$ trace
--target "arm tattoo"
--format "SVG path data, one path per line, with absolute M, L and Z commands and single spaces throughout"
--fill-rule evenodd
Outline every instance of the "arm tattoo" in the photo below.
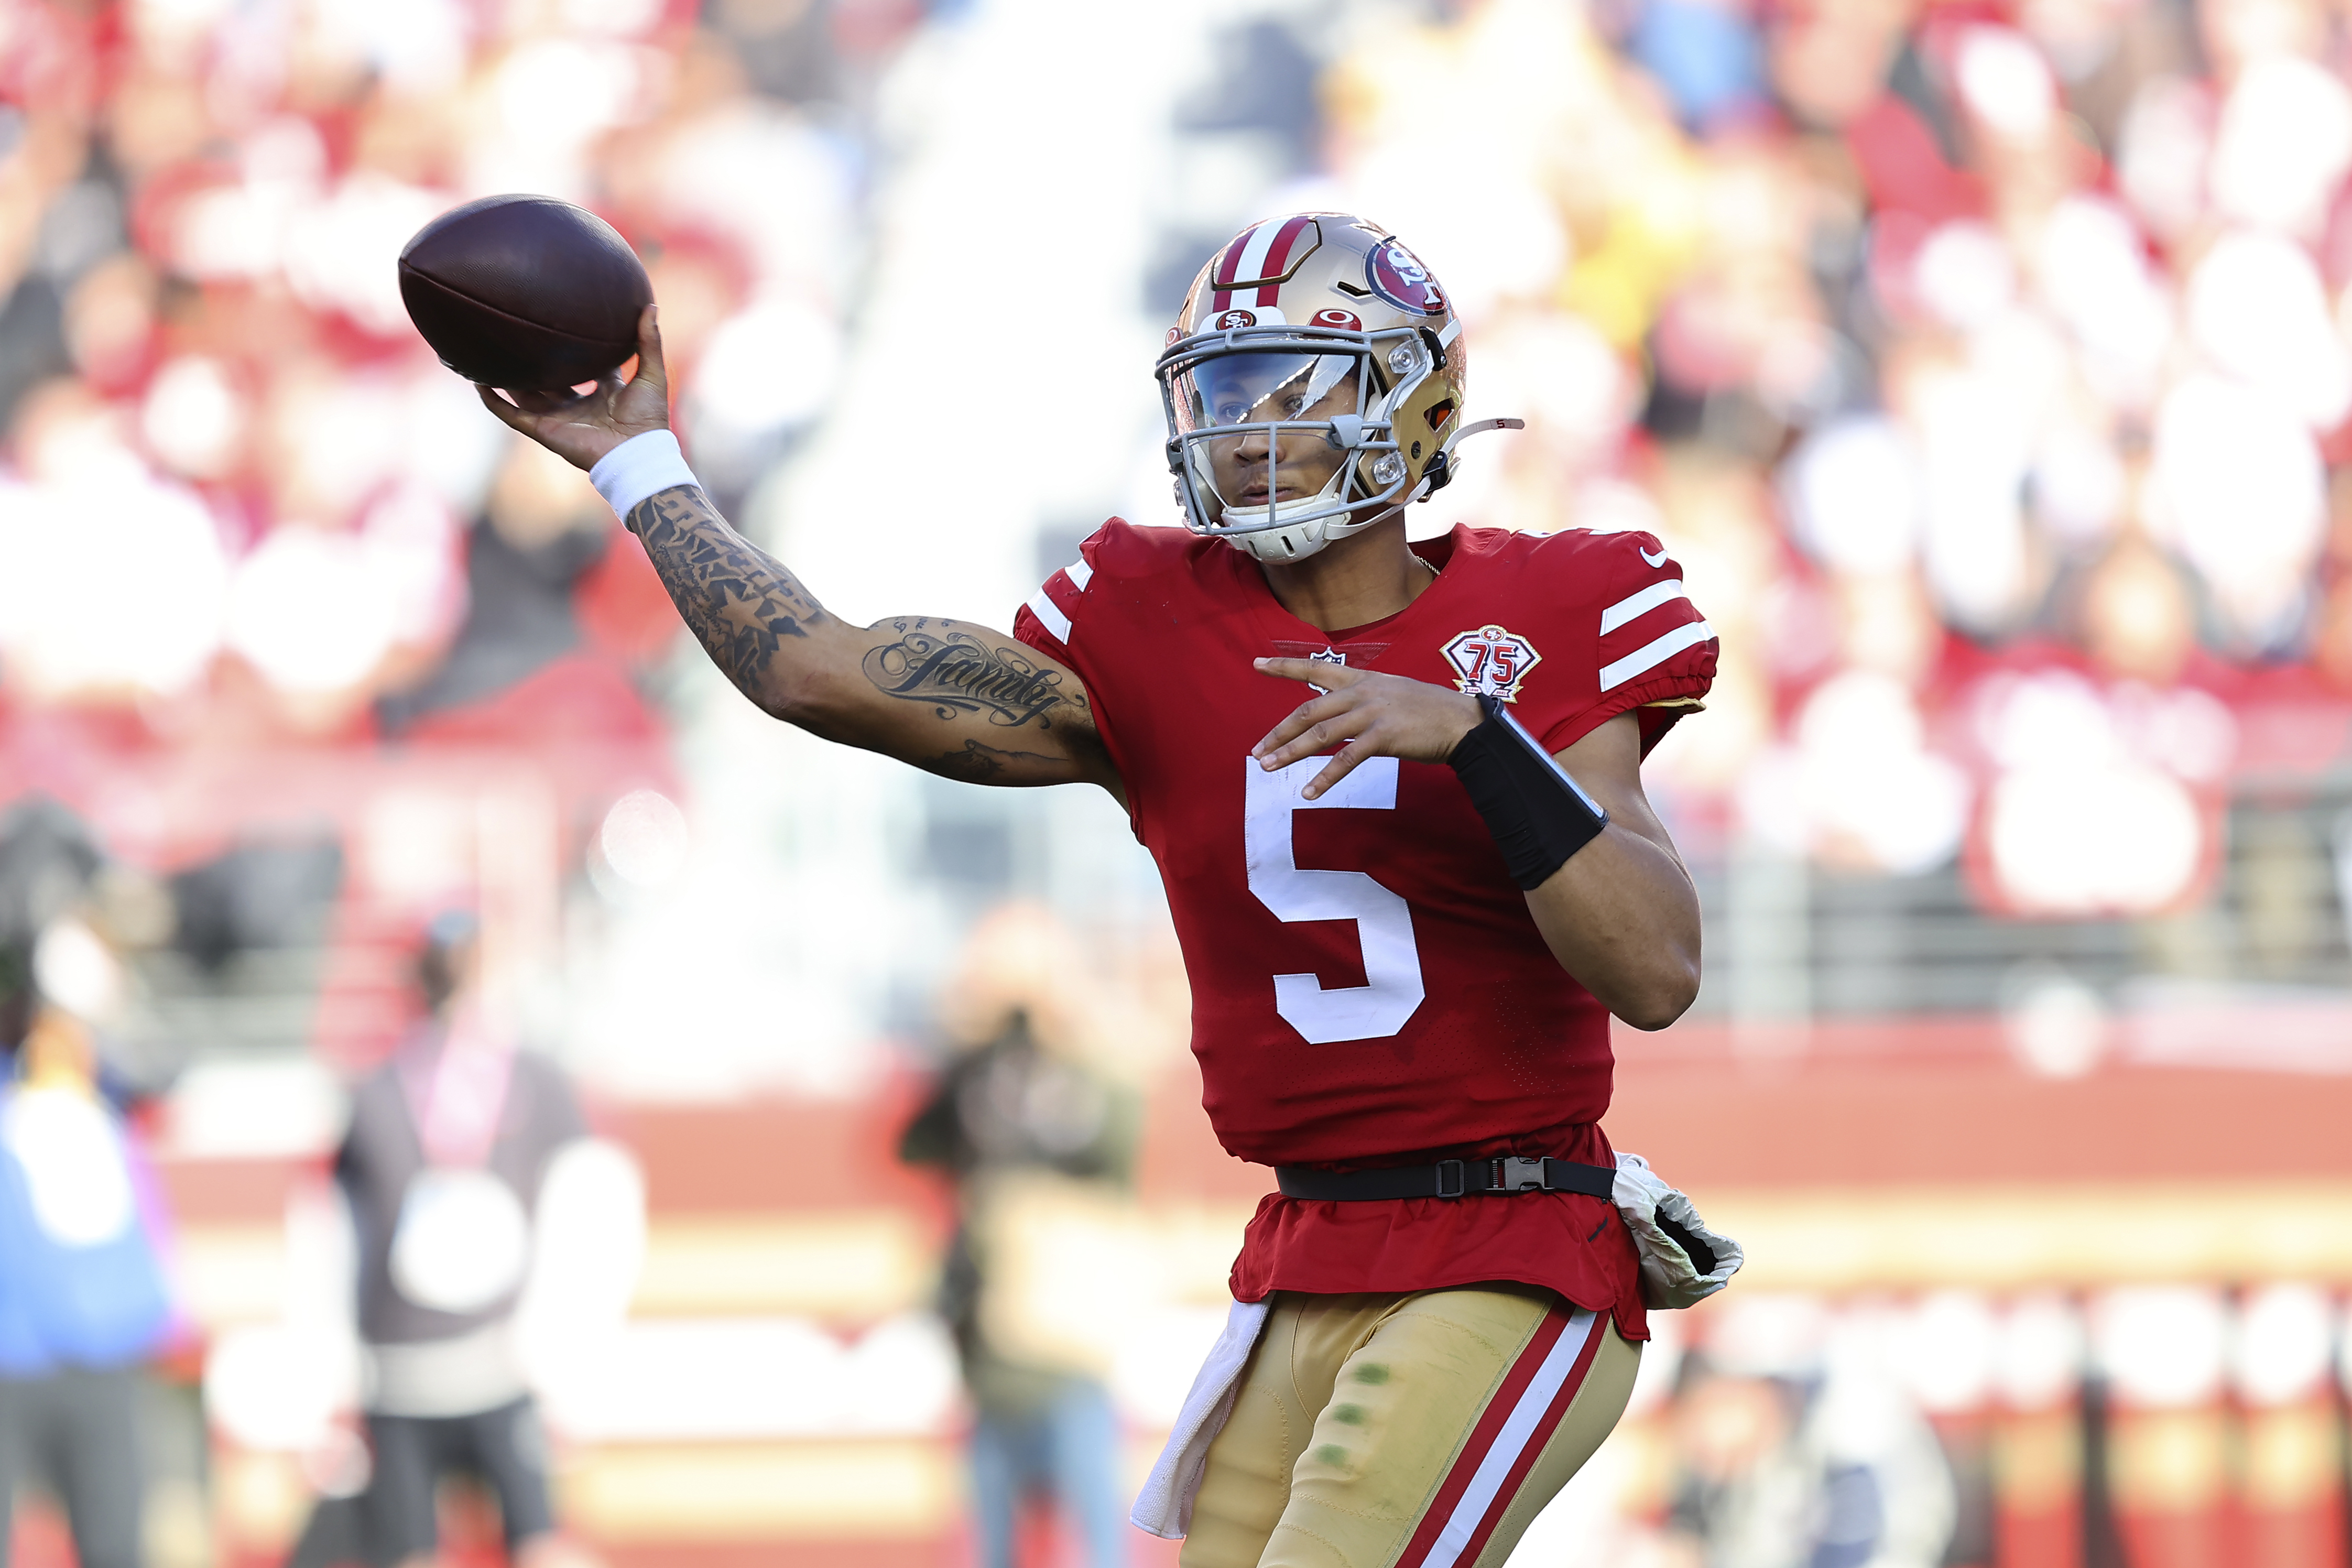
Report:
M 935 759 L 919 763 L 927 771 L 950 779 L 976 784 L 1034 782 L 1040 784 L 1064 782 L 1072 772 L 1068 759 L 1014 750 L 1003 750 L 988 746 L 975 739 L 966 739 L 961 750 L 944 753 Z M 1029 781 L 1003 778 L 1008 767 L 1026 772 L 1044 772 L 1048 775 Z
M 737 533 L 720 517 L 699 489 L 681 486 L 659 492 L 633 508 L 625 525 L 638 535 L 683 618 L 720 669 L 743 691 L 759 702 L 771 664 L 786 637 L 803 638 L 826 617 L 821 605 L 786 568 Z
M 1099 740 L 1090 734 L 1087 697 L 1073 677 L 1000 635 L 940 618 L 892 618 L 852 636 L 874 696 L 858 702 L 840 690 L 834 661 L 845 662 L 841 629 L 790 570 L 734 531 L 698 487 L 677 486 L 652 496 L 632 509 L 625 524 L 638 536 L 682 617 L 722 672 L 763 710 L 831 739 L 883 752 L 953 780 L 1010 785 L 1071 782 L 1101 775 Z M 1059 755 L 995 746 L 932 730 L 912 710 L 879 700 L 885 696 L 928 709 L 938 722 L 976 728 L 980 717 L 995 729 L 1056 729 Z M 932 751 L 944 737 L 961 745 L 942 754 Z M 824 694 L 811 702 L 804 692 L 813 683 Z
M 985 713 L 991 724 L 1013 728 L 1034 720 L 1049 731 L 1060 710 L 1071 705 L 1074 694 L 1062 692 L 1063 674 L 1034 663 L 1016 647 L 992 642 L 954 628 L 955 622 L 909 618 L 888 623 L 899 638 L 869 649 L 863 661 L 864 673 L 877 689 L 889 695 L 931 705 L 937 718 L 949 721 L 969 714 Z

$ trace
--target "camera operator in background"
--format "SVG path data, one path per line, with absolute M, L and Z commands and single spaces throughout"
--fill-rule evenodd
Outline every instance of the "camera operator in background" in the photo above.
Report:
M 1014 1568 L 1024 1502 L 1050 1499 L 1075 1536 L 1086 1568 L 1124 1568 L 1128 1537 L 1119 1423 L 1105 1382 L 1106 1347 L 1062 1331 L 1101 1282 L 1090 1278 L 1087 1237 L 1121 1226 L 1132 1179 L 1138 1110 L 1133 1095 L 1084 1058 L 1076 1037 L 1081 1030 L 1041 952 L 1063 951 L 1067 939 L 1044 917 L 1009 909 L 982 923 L 945 997 L 946 1032 L 957 1054 L 904 1132 L 898 1153 L 907 1163 L 941 1167 L 955 1182 L 959 1223 L 942 1266 L 941 1309 L 954 1338 L 975 1414 L 970 1459 L 983 1568 Z
M 1952 1474 L 1935 1436 L 1912 1399 L 1885 1372 L 1857 1356 L 1825 1353 L 1823 1347 L 1734 1332 L 1683 1362 L 1673 1417 L 1676 1464 L 1665 1523 L 1663 1568 L 1938 1568 L 1953 1538 L 1956 1505 Z
M 359 1084 L 334 1173 L 349 1205 L 358 1248 L 356 1318 L 366 1365 L 364 1411 L 373 1469 L 358 1512 L 367 1561 L 426 1568 L 438 1547 L 436 1489 L 451 1473 L 478 1477 L 496 1499 L 509 1554 L 520 1568 L 572 1568 L 593 1561 L 558 1533 L 550 1497 L 548 1445 L 532 1390 L 537 1348 L 603 1310 L 624 1310 L 643 1247 L 643 1193 L 634 1165 L 590 1132 L 566 1075 L 546 1056 L 524 1048 L 484 996 L 480 929 L 471 913 L 448 911 L 429 924 L 415 970 L 430 1014 L 389 1061 Z

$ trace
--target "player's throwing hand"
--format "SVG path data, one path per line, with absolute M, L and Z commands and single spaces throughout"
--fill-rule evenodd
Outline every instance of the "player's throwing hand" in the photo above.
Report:
M 1346 744 L 1302 791 L 1306 800 L 1319 797 L 1366 758 L 1381 755 L 1441 763 L 1484 716 L 1476 700 L 1439 685 L 1306 658 L 1264 658 L 1255 660 L 1255 668 L 1265 674 L 1328 689 L 1323 694 L 1299 706 L 1252 749 L 1251 754 L 1269 773 L 1344 741 Z
M 505 394 L 486 385 L 477 384 L 478 396 L 503 423 L 545 446 L 582 469 L 591 468 L 608 452 L 634 436 L 668 428 L 668 393 L 656 306 L 647 306 L 639 317 L 636 372 L 625 384 L 616 373 L 604 376 L 589 393 L 512 391 Z

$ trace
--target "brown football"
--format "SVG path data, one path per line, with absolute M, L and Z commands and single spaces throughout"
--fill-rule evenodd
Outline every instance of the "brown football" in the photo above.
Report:
M 625 240 L 604 221 L 576 205 L 543 195 L 510 195 L 485 197 L 453 208 L 429 222 L 410 239 L 398 258 L 401 292 L 413 323 L 447 367 L 470 381 L 516 390 L 554 390 L 593 380 L 617 367 L 635 352 L 636 320 L 653 297 L 647 273 Z

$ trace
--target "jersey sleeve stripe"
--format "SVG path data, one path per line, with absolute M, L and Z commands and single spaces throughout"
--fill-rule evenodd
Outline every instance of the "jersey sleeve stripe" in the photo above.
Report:
M 1654 583 L 1603 610 L 1600 624 L 1600 634 L 1605 637 L 1621 626 L 1656 607 L 1674 599 L 1687 597 L 1683 581 L 1677 578 Z
M 1066 645 L 1072 631 L 1072 620 L 1052 599 L 1045 589 L 1041 588 L 1025 605 L 1045 630 L 1058 641 Z
M 1685 648 L 1714 639 L 1716 634 L 1704 619 L 1679 626 L 1632 653 L 1602 668 L 1599 672 L 1600 689 L 1604 693 L 1645 672 Z
M 1074 586 L 1082 593 L 1087 589 L 1094 574 L 1093 568 L 1082 558 L 1065 567 L 1064 573 Z

